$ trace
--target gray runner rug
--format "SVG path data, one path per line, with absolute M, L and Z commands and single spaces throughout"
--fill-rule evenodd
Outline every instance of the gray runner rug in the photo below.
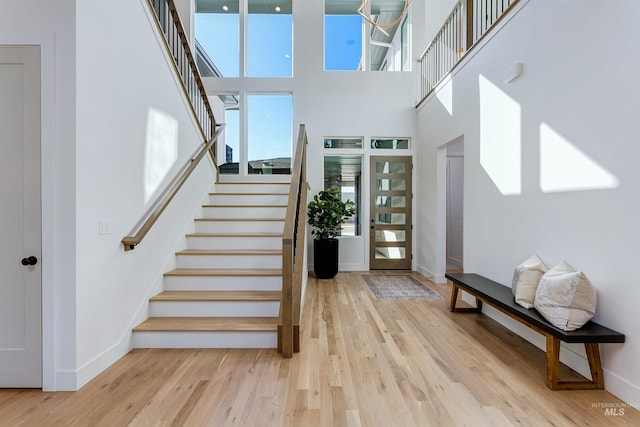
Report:
M 363 279 L 376 299 L 385 299 L 389 300 L 406 299 L 410 300 L 423 299 L 443 299 L 443 297 L 410 275 L 361 275 Z

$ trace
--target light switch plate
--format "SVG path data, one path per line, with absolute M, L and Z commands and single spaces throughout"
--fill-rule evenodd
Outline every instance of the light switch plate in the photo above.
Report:
M 98 221 L 98 234 L 101 235 L 110 235 L 111 233 L 111 221 L 108 219 L 102 219 Z

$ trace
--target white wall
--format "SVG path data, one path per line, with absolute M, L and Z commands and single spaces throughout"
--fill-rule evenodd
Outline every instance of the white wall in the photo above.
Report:
M 133 251 L 125 252 L 120 241 L 133 228 L 157 195 L 175 175 L 202 141 L 161 43 L 157 36 L 145 0 L 120 0 L 113 2 L 77 2 L 77 150 L 76 154 L 77 188 L 76 210 L 77 348 L 76 383 L 79 387 L 130 350 L 131 328 L 146 318 L 147 298 L 160 290 L 162 274 L 173 266 L 175 247 L 184 240 L 185 227 L 190 227 L 195 213 L 214 180 L 213 170 L 207 157 L 140 245 Z M 166 163 L 161 182 L 150 174 L 152 167 Z M 110 222 L 111 234 L 98 234 L 98 223 L 102 219 Z
M 629 402 L 640 402 L 640 318 L 637 314 L 640 275 L 634 263 L 638 253 L 634 237 L 640 235 L 638 185 L 640 174 L 635 162 L 640 153 L 637 143 L 637 117 L 640 88 L 635 82 L 640 71 L 640 59 L 629 51 L 630 41 L 639 38 L 640 4 L 630 0 L 614 2 L 568 0 L 561 2 L 544 0 L 523 2 L 520 11 L 458 70 L 447 87 L 429 100 L 419 112 L 419 184 L 419 240 L 427 242 L 418 255 L 419 267 L 441 276 L 444 265 L 428 265 L 428 259 L 439 250 L 433 244 L 437 235 L 438 147 L 464 134 L 465 148 L 465 186 L 464 269 L 509 285 L 514 267 L 535 252 L 551 267 L 562 260 L 585 272 L 598 291 L 596 321 L 626 334 L 626 343 L 601 346 L 607 389 Z M 583 372 L 584 364 L 579 346 L 571 346 L 564 359 Z M 508 84 L 503 81 L 504 72 L 515 63 L 524 64 L 523 75 Z M 547 156 L 547 151 L 565 147 L 567 151 Z M 560 173 L 554 177 L 550 173 L 554 168 Z M 535 333 L 531 339 L 541 345 Z M 579 166 L 591 162 L 585 170 Z
M 48 391 L 60 388 L 67 372 L 73 371 L 76 365 L 75 306 L 75 178 L 75 2 L 71 0 L 44 2 L 36 0 L 4 0 L 0 5 L 0 44 L 28 44 L 41 46 L 42 80 L 42 137 L 42 226 L 43 354 L 43 388 Z

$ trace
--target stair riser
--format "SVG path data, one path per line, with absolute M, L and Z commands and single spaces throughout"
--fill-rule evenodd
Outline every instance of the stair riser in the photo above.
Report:
M 204 268 L 221 269 L 225 268 L 229 269 L 250 268 L 282 268 L 282 257 L 274 255 L 243 255 L 239 256 L 235 255 L 178 255 L 176 257 L 176 268 Z
M 150 316 L 153 317 L 277 317 L 279 314 L 279 301 L 274 301 L 257 302 L 253 301 L 208 301 L 204 302 L 158 301 L 154 301 L 150 303 Z
M 210 196 L 209 197 L 210 204 L 215 205 L 286 205 L 288 201 L 288 195 L 266 194 L 261 195 L 257 194 L 246 195 L 236 194 L 224 194 L 218 193 Z
M 288 183 L 270 183 L 266 184 L 262 183 L 243 184 L 241 183 L 235 184 L 227 183 L 215 185 L 212 192 L 217 193 L 289 193 L 290 184 Z
M 277 348 L 277 332 L 135 332 L 133 335 L 133 347 L 136 348 Z
M 243 276 L 239 277 L 233 276 L 165 276 L 164 281 L 164 289 L 168 291 L 183 291 L 187 290 L 200 291 L 241 291 L 245 290 L 268 291 L 280 291 L 282 288 L 282 276 Z
M 224 218 L 253 219 L 251 218 L 281 219 L 285 218 L 286 210 L 284 207 L 223 207 L 219 206 L 209 207 L 203 207 L 203 218 L 213 218 L 217 219 Z
M 196 232 L 205 233 L 271 233 L 283 233 L 284 221 L 195 221 L 195 228 Z
M 282 248 L 282 237 L 207 237 L 197 237 L 189 236 L 187 239 L 187 247 L 190 249 L 226 249 L 230 250 L 241 249 L 278 249 Z

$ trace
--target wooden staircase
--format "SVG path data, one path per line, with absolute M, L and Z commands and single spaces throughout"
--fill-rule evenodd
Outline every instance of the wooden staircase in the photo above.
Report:
M 133 329 L 133 348 L 275 348 L 277 344 L 277 330 L 282 282 L 282 235 L 289 187 L 289 183 L 252 182 L 248 183 L 218 183 L 209 197 L 209 204 L 203 205 L 203 218 L 195 218 L 195 232 L 187 235 L 187 249 L 176 253 L 176 268 L 164 274 L 164 291 L 149 300 L 149 319 Z

